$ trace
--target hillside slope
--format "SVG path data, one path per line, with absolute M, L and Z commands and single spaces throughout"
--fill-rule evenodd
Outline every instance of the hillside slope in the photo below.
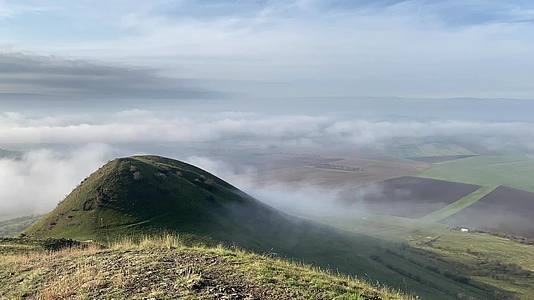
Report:
M 153 156 L 139 156 L 112 160 L 89 177 L 50 213 L 27 230 L 25 234 L 31 237 L 71 238 L 81 240 L 95 240 L 108 243 L 130 235 L 142 235 L 168 232 L 190 235 L 210 242 L 223 243 L 262 253 L 273 253 L 281 257 L 293 259 L 369 279 L 373 281 L 434 299 L 448 299 L 462 295 L 485 299 L 495 298 L 499 291 L 449 276 L 442 272 L 436 272 L 425 267 L 427 263 L 400 257 L 397 253 L 406 249 L 406 245 L 386 242 L 360 234 L 346 232 L 286 215 L 261 203 L 220 179 L 194 166 L 170 159 Z
M 27 230 L 27 234 L 43 237 L 66 237 L 80 239 L 101 239 L 112 238 L 118 234 L 133 233 L 139 231 L 178 228 L 182 231 L 191 231 L 197 233 L 213 233 L 212 230 L 223 231 L 219 226 L 227 227 L 233 225 L 233 220 L 221 215 L 231 214 L 231 207 L 236 204 L 251 205 L 260 205 L 234 187 L 204 171 L 187 164 L 158 157 L 144 156 L 116 159 L 105 165 L 86 179 L 53 211 Z
M 113 160 L 101 168 L 85 180 L 52 211 L 24 232 L 28 235 L 40 238 L 68 238 L 84 240 L 112 241 L 125 235 L 158 233 L 171 231 L 192 234 L 212 240 L 225 242 L 254 250 L 281 250 L 285 253 L 290 253 L 294 249 L 302 249 L 310 246 L 310 241 L 322 238 L 321 242 L 331 242 L 331 247 L 339 244 L 340 232 L 286 215 L 259 202 L 228 183 L 194 166 L 174 160 L 155 156 L 138 156 Z
M 15 239 L 0 239 L 0 299 L 82 299 L 267 299 L 410 299 L 412 298 L 383 288 L 375 288 L 364 282 L 346 277 L 336 276 L 307 266 L 236 250 L 185 245 L 176 237 L 167 235 L 163 237 L 143 239 L 136 244 L 126 240 L 103 249 L 96 246 L 69 248 L 49 253 L 39 242 Z

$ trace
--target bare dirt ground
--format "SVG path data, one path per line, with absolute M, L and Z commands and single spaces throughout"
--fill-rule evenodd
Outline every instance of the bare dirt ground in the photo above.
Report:
M 468 184 L 408 176 L 395 178 L 386 180 L 368 187 L 364 188 L 362 192 L 356 194 L 352 200 L 354 205 L 357 205 L 369 212 L 411 218 L 419 218 L 444 207 L 470 193 L 478 189 L 479 186 Z
M 275 160 L 271 160 L 269 164 L 265 164 L 255 170 L 255 176 L 257 184 L 266 184 L 282 182 L 286 184 L 305 185 L 311 185 L 326 188 L 343 188 L 359 186 L 395 177 L 409 175 L 417 175 L 426 165 L 422 163 L 397 160 L 380 160 L 354 157 L 349 159 L 345 159 L 315 156 L 298 156 Z
M 443 221 L 443 222 L 452 226 L 458 226 L 490 232 L 503 233 L 518 236 L 534 239 L 534 224 L 532 221 L 532 212 L 534 212 L 534 193 L 511 188 L 504 186 L 500 186 L 491 193 L 481 199 L 477 202 Z

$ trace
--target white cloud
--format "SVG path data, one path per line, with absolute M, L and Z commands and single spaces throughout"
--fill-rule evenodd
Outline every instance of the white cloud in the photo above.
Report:
M 273 178 L 274 181 L 264 182 L 258 179 L 258 170 L 251 166 L 240 164 L 232 164 L 221 160 L 200 156 L 193 156 L 184 160 L 213 174 L 237 187 L 252 196 L 256 199 L 284 212 L 305 217 L 330 216 L 339 216 L 348 214 L 352 216 L 359 212 L 364 213 L 365 208 L 359 205 L 351 207 L 346 202 L 345 204 L 340 200 L 349 195 L 345 187 L 331 188 L 324 188 L 303 182 L 297 184 L 277 181 L 277 178 Z M 351 191 L 350 198 L 353 201 L 361 199 L 368 193 L 376 193 L 380 191 L 374 185 L 357 191 Z
M 54 6 L 39 5 L 35 3 L 31 4 L 32 5 L 17 3 L 21 1 L 0 0 L 0 19 L 4 18 L 8 18 L 27 13 L 40 13 L 59 9 L 58 7 Z
M 475 137 L 478 142 L 484 142 L 483 138 L 491 139 L 514 139 L 523 146 L 530 148 L 534 139 L 531 123 L 519 122 L 503 122 L 437 121 L 433 122 L 415 121 L 372 121 L 364 119 L 339 119 L 332 117 L 321 117 L 301 115 L 290 115 L 232 114 L 200 114 L 177 117 L 170 114 L 164 115 L 148 111 L 135 110 L 95 117 L 90 120 L 83 116 L 80 122 L 73 116 L 63 116 L 40 118 L 33 118 L 17 113 L 0 113 L 0 145 L 47 143 L 72 144 L 101 143 L 113 144 L 163 142 L 206 142 L 210 143 L 221 142 L 228 142 L 238 145 L 255 145 L 259 146 L 280 145 L 306 146 L 330 144 L 368 146 L 389 141 L 393 138 L 417 138 L 434 136 L 453 137 L 469 135 Z
M 42 147 L 38 144 L 64 144 L 61 152 L 49 150 L 35 150 L 28 152 L 21 160 L 5 159 L 0 160 L 0 216 L 40 213 L 49 209 L 60 200 L 82 179 L 112 156 L 111 146 L 128 143 L 146 145 L 162 142 L 202 143 L 206 147 L 244 146 L 263 147 L 272 146 L 301 146 L 331 149 L 333 144 L 337 150 L 350 149 L 360 146 L 379 146 L 396 138 L 452 137 L 467 136 L 474 142 L 506 150 L 509 145 L 534 150 L 532 123 L 519 122 L 419 121 L 374 121 L 362 119 L 344 119 L 333 117 L 319 117 L 303 115 L 264 115 L 255 113 L 187 114 L 138 110 L 132 110 L 111 114 L 94 115 L 91 119 L 83 115 L 60 115 L 41 118 L 18 113 L 0 113 L 0 145 L 9 149 L 11 145 L 20 144 Z M 289 198 L 288 206 L 294 204 L 299 207 L 309 195 L 314 194 L 329 199 L 335 197 L 336 191 L 322 191 L 313 187 L 298 187 L 295 191 L 286 186 L 255 186 L 254 167 L 240 164 L 231 164 L 198 156 L 190 156 L 185 160 L 217 175 L 273 205 L 280 206 Z M 328 209 L 327 204 L 317 203 L 309 206 L 309 213 Z M 119 145 L 124 149 L 129 149 L 128 145 Z
M 20 159 L 0 159 L 0 218 L 24 215 L 41 214 L 50 210 L 69 193 L 83 179 L 94 171 L 110 157 L 112 151 L 108 146 L 95 144 L 85 146 L 61 153 L 46 149 L 30 151 Z
M 534 47 L 532 13 L 528 8 L 518 9 L 519 5 L 490 3 L 475 0 L 468 5 L 459 1 L 448 4 L 417 1 L 407 1 L 391 6 L 370 3 L 360 6 L 346 2 L 347 9 L 329 9 L 328 1 L 268 1 L 265 7 L 250 11 L 216 12 L 204 15 L 189 1 L 171 4 L 165 1 L 153 4 L 127 5 L 127 9 L 116 3 L 106 10 L 103 24 L 117 31 L 114 38 L 102 37 L 43 42 L 30 40 L 7 41 L 11 44 L 40 53 L 80 57 L 155 67 L 167 75 L 201 79 L 244 80 L 227 89 L 244 92 L 247 81 L 282 82 L 289 85 L 281 90 L 265 89 L 261 95 L 286 95 L 290 93 L 305 96 L 328 95 L 369 95 L 419 97 L 509 97 L 534 98 L 534 87 L 531 80 L 531 71 L 534 67 Z M 95 12 L 103 9 L 96 5 L 82 8 Z M 94 24 L 94 20 L 80 15 L 81 20 Z

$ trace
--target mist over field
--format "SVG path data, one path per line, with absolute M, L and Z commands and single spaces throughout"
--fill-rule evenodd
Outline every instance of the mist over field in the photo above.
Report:
M 114 112 L 101 112 L 90 115 L 82 112 L 70 112 L 46 115 L 38 112 L 4 112 L 0 114 L 0 148 L 20 151 L 20 157 L 1 157 L 3 184 L 1 202 L 2 217 L 44 213 L 51 209 L 86 176 L 113 157 L 147 153 L 156 153 L 186 160 L 218 175 L 270 204 L 297 214 L 302 212 L 321 213 L 343 212 L 346 206 L 339 207 L 339 194 L 353 185 L 349 183 L 334 187 L 318 186 L 305 178 L 297 185 L 275 176 L 267 181 L 258 179 L 266 167 L 255 165 L 248 156 L 260 151 L 264 155 L 284 153 L 303 153 L 328 157 L 335 157 L 357 153 L 369 157 L 379 155 L 398 141 L 461 141 L 490 153 L 531 153 L 534 149 L 534 136 L 530 120 L 512 121 L 495 121 L 463 117 L 452 118 L 445 112 L 441 118 L 429 120 L 424 117 L 390 116 L 381 109 L 381 100 L 375 100 L 375 109 L 368 103 L 366 109 L 369 113 L 367 117 L 355 112 L 338 113 L 325 104 L 321 114 L 266 113 L 257 111 L 234 111 L 229 104 L 223 113 L 198 112 L 194 109 L 187 109 L 165 111 L 133 109 Z M 469 106 L 472 100 L 431 100 L 460 105 Z M 489 103 L 499 103 L 505 100 L 485 100 Z M 407 99 L 405 107 L 414 106 Z M 354 193 L 353 198 L 362 197 Z M 401 103 L 406 100 L 394 100 Z
M 227 154 L 237 148 L 246 156 L 260 149 L 263 153 L 296 152 L 342 158 L 356 152 L 368 154 L 385 152 L 391 144 L 432 140 L 461 143 L 486 154 L 505 153 L 531 153 L 534 148 L 532 87 L 531 78 L 533 45 L 531 4 L 522 0 L 515 4 L 477 1 L 465 6 L 461 1 L 296 1 L 255 1 L 248 3 L 229 1 L 155 1 L 125 5 L 120 1 L 111 1 L 103 14 L 99 6 L 87 2 L 52 5 L 39 1 L 0 1 L 0 25 L 3 29 L 0 41 L 0 148 L 24 152 L 21 159 L 2 158 L 5 187 L 0 191 L 3 215 L 40 213 L 49 209 L 93 169 L 116 154 L 155 153 L 181 158 L 202 156 L 224 162 L 233 169 L 248 163 Z M 61 166 L 44 193 L 32 198 L 27 193 L 43 186 L 43 171 L 32 171 L 34 166 L 50 164 Z M 114 150 L 103 154 L 79 155 L 74 152 L 99 143 Z M 79 26 L 71 27 L 74 18 Z M 16 209 L 14 202 L 24 203 Z

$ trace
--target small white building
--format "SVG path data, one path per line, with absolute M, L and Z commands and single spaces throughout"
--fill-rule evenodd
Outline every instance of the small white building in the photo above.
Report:
M 463 232 L 469 232 L 469 229 L 467 228 L 460 228 L 460 231 Z

